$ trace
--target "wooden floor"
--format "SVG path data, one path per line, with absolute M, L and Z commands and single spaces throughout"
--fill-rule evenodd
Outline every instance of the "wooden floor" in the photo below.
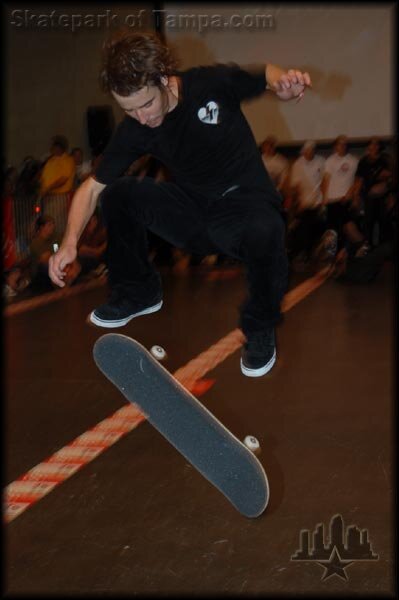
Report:
M 249 433 L 257 437 L 263 450 L 259 457 L 268 475 L 271 492 L 270 504 L 260 518 L 245 519 L 145 421 L 5 525 L 4 595 L 196 595 L 346 595 L 394 597 L 393 430 L 393 299 L 392 266 L 386 265 L 375 282 L 367 286 L 346 285 L 330 279 L 286 312 L 278 333 L 278 359 L 271 373 L 256 380 L 241 375 L 238 349 L 203 377 L 216 380 L 200 400 L 241 440 Z M 93 343 L 107 331 L 87 325 L 86 315 L 106 297 L 105 286 L 5 318 L 5 482 L 7 486 L 126 404 L 123 398 L 97 369 L 92 358 Z M 237 307 L 245 295 L 243 276 L 212 280 L 197 269 L 182 277 L 164 270 L 164 304 L 161 312 L 134 320 L 118 331 L 135 338 L 148 348 L 159 343 L 169 354 L 164 366 L 173 373 L 237 327 Z M 292 561 L 308 529 L 311 536 L 319 524 L 324 524 L 326 545 L 333 516 L 341 515 L 345 528 L 365 530 L 376 560 L 356 560 L 333 567 L 318 560 Z M 291 283 L 292 289 L 301 282 L 296 275 Z

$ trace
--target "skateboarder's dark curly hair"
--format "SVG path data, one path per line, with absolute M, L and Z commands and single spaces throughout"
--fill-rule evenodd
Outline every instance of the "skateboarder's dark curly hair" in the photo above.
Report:
M 101 89 L 106 92 L 114 91 L 121 96 L 129 96 L 147 85 L 161 86 L 161 77 L 171 75 L 177 67 L 177 62 L 168 47 L 164 45 L 157 35 L 149 32 L 144 33 L 127 30 L 120 30 L 103 45 L 103 61 L 100 76 Z

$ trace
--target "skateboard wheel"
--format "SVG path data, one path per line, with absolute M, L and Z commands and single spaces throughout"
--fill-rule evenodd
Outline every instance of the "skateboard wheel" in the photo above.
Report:
M 155 345 L 153 346 L 152 346 L 150 351 L 153 356 L 158 360 L 162 360 L 166 358 L 166 353 L 164 349 L 161 346 Z
M 248 447 L 248 449 L 255 453 L 260 451 L 260 445 L 257 439 L 253 436 L 246 436 L 244 440 L 244 444 Z

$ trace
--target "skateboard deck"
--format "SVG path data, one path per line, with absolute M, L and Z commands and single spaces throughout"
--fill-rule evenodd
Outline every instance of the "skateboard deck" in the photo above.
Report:
M 204 406 L 189 392 L 138 342 L 124 335 L 111 333 L 100 337 L 93 347 L 93 354 L 96 364 L 106 377 L 117 387 L 127 400 L 137 405 L 148 420 L 207 480 L 220 490 L 240 513 L 247 517 L 257 517 L 263 512 L 267 505 L 269 497 L 269 487 L 267 477 L 261 464 L 251 451 L 237 438 Z

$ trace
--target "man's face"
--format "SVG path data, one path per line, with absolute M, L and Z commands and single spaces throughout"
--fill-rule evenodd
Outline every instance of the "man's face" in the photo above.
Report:
M 161 125 L 169 109 L 168 93 L 166 88 L 163 84 L 160 88 L 153 85 L 149 85 L 128 96 L 119 96 L 116 92 L 112 91 L 112 95 L 127 115 L 137 120 L 143 125 L 153 128 L 157 127 Z
M 61 147 L 57 144 L 53 144 L 50 149 L 50 154 L 53 156 L 61 156 L 64 152 L 63 148 Z
M 267 139 L 263 142 L 262 149 L 262 153 L 268 156 L 273 156 L 275 153 L 276 148 L 276 144 L 274 140 L 270 138 L 271 139 Z
M 314 157 L 315 153 L 315 151 L 314 147 L 308 147 L 303 151 L 303 155 L 307 161 L 312 161 Z
M 336 153 L 340 156 L 345 156 L 347 149 L 347 138 L 343 137 L 338 139 L 335 145 L 335 149 Z
M 367 148 L 367 152 L 370 157 L 370 158 L 375 159 L 378 157 L 380 149 L 379 146 L 379 142 L 376 140 L 372 140 L 369 144 Z

